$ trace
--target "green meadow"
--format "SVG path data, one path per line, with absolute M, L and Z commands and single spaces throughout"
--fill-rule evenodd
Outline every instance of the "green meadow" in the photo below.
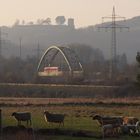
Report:
M 11 100 L 13 99 L 8 98 L 7 100 L 8 104 L 2 104 L 1 102 L 2 116 L 2 121 L 3 127 L 12 126 L 16 126 L 17 122 L 13 116 L 10 115 L 14 112 L 22 112 L 26 111 L 31 112 L 32 116 L 32 126 L 34 130 L 43 129 L 55 129 L 63 131 L 81 131 L 90 132 L 92 136 L 91 138 L 89 137 L 76 136 L 66 135 L 46 135 L 40 135 L 40 136 L 35 134 L 35 137 L 40 140 L 41 139 L 57 140 L 61 139 L 62 140 L 87 140 L 102 139 L 101 127 L 99 125 L 97 121 L 91 119 L 96 114 L 112 116 L 134 116 L 140 119 L 140 106 L 138 103 L 138 99 L 132 102 L 122 103 L 124 102 L 120 100 L 120 102 L 117 100 L 112 99 L 113 102 L 107 103 L 105 101 L 104 105 L 103 102 L 95 104 L 89 104 L 84 103 L 80 104 L 76 104 L 76 103 L 72 104 L 72 100 L 69 105 L 68 103 L 58 103 L 57 99 L 53 100 L 53 101 L 52 105 L 50 100 L 49 104 L 42 99 L 42 105 L 41 102 L 41 98 L 37 103 L 37 99 L 31 99 L 33 98 L 29 99 L 27 104 L 23 104 L 24 100 L 27 100 L 22 98 Z M 59 124 L 54 124 L 46 122 L 43 115 L 44 110 L 46 110 L 52 113 L 57 113 L 64 114 L 66 115 L 65 119 L 64 126 L 59 126 Z M 108 138 L 106 139 L 114 140 L 118 139 L 123 140 L 139 140 L 139 136 L 134 136 L 122 135 L 118 137 L 120 138 Z M 5 99 L 2 99 L 2 102 L 6 102 L 5 101 Z M 26 123 L 22 123 L 22 124 L 26 126 Z M 31 100 L 31 102 L 29 102 L 29 100 Z M 93 100 L 92 103 L 94 102 Z

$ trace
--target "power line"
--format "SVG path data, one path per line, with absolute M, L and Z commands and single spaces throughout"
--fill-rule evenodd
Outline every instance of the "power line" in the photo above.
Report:
M 129 29 L 129 27 L 117 24 L 116 21 L 117 19 L 121 19 L 119 20 L 123 19 L 125 22 L 125 17 L 121 17 L 116 15 L 115 11 L 115 7 L 113 7 L 112 15 L 108 17 L 102 17 L 102 23 L 104 23 L 104 19 L 109 19 L 113 20 L 110 22 L 112 23 L 106 26 L 102 26 L 98 28 L 103 28 L 107 30 L 110 29 L 111 29 L 111 45 L 110 52 L 111 56 L 110 58 L 109 73 L 109 77 L 112 81 L 115 77 L 116 79 L 117 67 L 117 53 L 116 48 L 117 44 L 116 39 L 116 30 L 119 29 L 121 30 L 127 28 L 125 29 Z
M 22 38 L 20 36 L 19 41 L 19 56 L 21 60 L 22 54 Z
M 0 59 L 2 56 L 2 36 L 1 38 L 2 35 L 1 30 L 1 26 L 0 28 Z
M 40 48 L 40 44 L 38 40 L 37 47 L 38 48 L 32 50 L 36 52 L 36 57 L 39 62 L 40 58 L 40 55 L 44 50 Z
M 6 33 L 2 32 L 1 26 L 0 28 L 0 59 L 2 56 L 2 43 L 3 39 L 2 41 L 2 35 L 8 35 L 8 33 Z
M 40 45 L 38 40 L 37 51 L 37 58 L 39 62 L 40 57 L 40 53 L 41 49 L 40 51 Z

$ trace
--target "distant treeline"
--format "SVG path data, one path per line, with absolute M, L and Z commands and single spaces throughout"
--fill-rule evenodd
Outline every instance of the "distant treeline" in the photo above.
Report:
M 84 86 L 76 85 L 78 86 L 72 85 L 54 85 L 36 84 L 0 84 L 0 96 L 3 97 L 38 97 L 57 98 L 78 98 L 82 97 L 89 98 L 96 98 L 100 97 L 101 98 L 105 97 L 108 98 L 127 97 L 135 97 L 140 96 L 139 93 L 139 91 L 140 89 L 133 86 L 117 86 L 119 87 L 111 86 Z
M 41 83 L 41 81 L 38 81 L 37 72 L 37 66 L 39 62 L 39 58 L 35 56 L 27 56 L 26 59 L 21 59 L 20 57 L 0 58 L 0 83 Z M 109 60 L 106 60 L 101 50 L 99 49 L 92 48 L 91 46 L 82 44 L 69 44 L 71 45 L 67 45 L 72 48 L 76 53 L 83 67 L 84 71 L 84 79 L 86 83 L 89 83 L 91 80 L 93 83 L 97 80 L 103 81 L 108 78 L 109 72 Z M 127 63 L 127 59 L 125 54 L 124 54 L 117 57 L 118 73 L 119 73 L 118 78 L 120 81 L 126 77 L 127 79 L 132 80 L 136 75 L 137 68 L 136 65 L 130 65 Z M 53 60 L 56 61 L 57 64 L 58 62 L 61 67 L 62 65 L 57 58 Z
M 1 58 L 0 61 L 0 83 L 18 83 L 33 82 L 34 80 L 34 78 L 36 74 L 37 65 L 38 61 L 37 63 L 37 58 L 35 57 L 28 57 L 24 60 L 20 59 L 22 58 L 16 57 L 12 57 L 7 59 L 5 58 Z

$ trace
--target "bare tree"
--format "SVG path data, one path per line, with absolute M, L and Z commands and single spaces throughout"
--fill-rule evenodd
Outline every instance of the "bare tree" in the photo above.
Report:
M 64 24 L 66 20 L 64 16 L 57 16 L 55 20 L 58 25 L 63 25 Z
M 34 22 L 31 21 L 27 24 L 31 25 L 34 25 Z
M 38 19 L 37 22 L 38 25 L 43 25 L 43 21 L 45 20 L 42 19 Z
M 47 19 L 43 21 L 44 24 L 51 25 L 51 18 L 47 18 Z
M 13 25 L 14 26 L 16 26 L 20 24 L 20 20 L 18 18 Z
M 25 20 L 22 20 L 22 25 L 25 25 Z

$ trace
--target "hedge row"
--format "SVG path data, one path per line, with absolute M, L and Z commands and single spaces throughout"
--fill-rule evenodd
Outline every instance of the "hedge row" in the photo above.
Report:
M 55 98 L 59 97 L 63 98 L 76 97 L 88 97 L 92 98 L 97 97 L 114 97 L 119 96 L 116 94 L 120 92 L 120 87 L 102 86 L 98 86 L 74 85 L 54 85 L 36 84 L 0 84 L 0 96 L 3 97 L 42 97 Z

